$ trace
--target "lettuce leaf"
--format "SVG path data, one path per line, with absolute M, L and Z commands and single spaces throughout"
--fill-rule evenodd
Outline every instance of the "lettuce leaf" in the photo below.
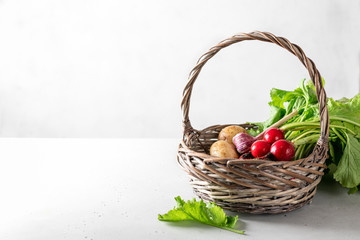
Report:
M 238 219 L 238 216 L 233 217 L 231 216 L 227 216 L 221 207 L 217 206 L 214 202 L 210 202 L 207 204 L 201 200 L 197 202 L 195 198 L 186 202 L 179 196 L 175 198 L 177 203 L 177 207 L 175 207 L 167 213 L 162 215 L 158 214 L 158 220 L 163 221 L 175 222 L 188 220 L 192 221 L 196 221 L 205 224 L 220 228 L 241 234 L 244 234 L 244 231 L 239 230 L 235 229 L 235 225 Z
M 341 125 L 354 132 L 356 138 L 360 138 L 360 94 L 358 94 L 351 99 L 343 98 L 339 100 L 335 100 L 331 98 L 328 98 L 327 105 L 331 119 L 331 124 Z
M 266 121 L 258 123 L 254 123 L 263 130 L 270 126 L 286 115 L 289 114 L 295 110 L 298 110 L 299 116 L 290 120 L 288 123 L 293 122 L 297 122 L 308 121 L 313 119 L 319 115 L 318 108 L 318 103 L 316 95 L 315 89 L 311 81 L 307 81 L 306 82 L 304 78 L 300 83 L 298 87 L 293 91 L 289 91 L 273 88 L 270 92 L 271 101 L 269 102 L 270 110 L 270 117 Z
M 347 119 L 352 120 L 356 122 L 360 122 L 360 94 L 356 94 L 353 98 L 350 99 L 344 98 L 337 100 L 333 100 L 332 98 L 328 98 L 327 105 L 330 115 L 337 115 Z
M 360 144 L 358 140 L 351 134 L 346 134 L 347 139 L 347 143 L 345 149 L 334 174 L 333 177 L 345 187 L 352 190 L 348 193 L 353 193 L 357 191 L 357 187 L 360 183 Z

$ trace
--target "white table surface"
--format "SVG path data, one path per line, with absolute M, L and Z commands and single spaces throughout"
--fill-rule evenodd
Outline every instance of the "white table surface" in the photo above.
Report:
M 276 215 L 259 215 L 239 214 L 240 228 L 246 231 L 245 236 L 213 227 L 197 224 L 174 224 L 157 221 L 157 214 L 166 212 L 175 206 L 174 197 L 178 195 L 186 199 L 194 198 L 186 173 L 176 164 L 177 139 L 0 139 L 0 240 L 57 240 L 63 239 L 82 240 L 157 239 L 277 239 L 360 239 L 360 194 L 349 195 L 334 182 L 322 182 L 312 203 L 291 213 Z

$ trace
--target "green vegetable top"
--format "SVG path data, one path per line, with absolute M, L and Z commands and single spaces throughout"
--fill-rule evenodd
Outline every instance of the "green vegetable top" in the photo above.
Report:
M 353 193 L 357 191 L 360 183 L 360 93 L 350 99 L 344 98 L 339 100 L 335 100 L 331 98 L 327 98 L 327 105 L 329 112 L 329 158 L 326 164 L 332 169 L 331 173 L 335 179 L 345 187 L 350 189 L 348 193 Z M 319 107 L 314 86 L 312 82 L 304 79 L 294 91 L 289 91 L 273 88 L 270 92 L 271 101 L 269 102 L 270 108 L 270 117 L 265 122 L 255 123 L 259 129 L 248 131 L 252 135 L 256 135 L 283 117 L 296 109 L 300 113 L 288 121 L 280 128 L 287 131 L 284 138 L 293 142 L 296 148 L 295 159 L 299 159 L 305 157 L 311 152 L 317 141 L 320 135 L 320 124 Z

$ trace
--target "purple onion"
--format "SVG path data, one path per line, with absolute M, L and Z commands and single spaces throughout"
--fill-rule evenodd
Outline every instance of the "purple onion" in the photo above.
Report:
M 256 141 L 258 139 L 252 136 L 247 133 L 239 133 L 233 137 L 233 142 L 237 150 L 240 154 L 250 151 L 250 150 L 252 143 Z

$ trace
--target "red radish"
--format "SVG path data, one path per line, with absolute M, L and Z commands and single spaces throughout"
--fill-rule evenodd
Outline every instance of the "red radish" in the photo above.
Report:
M 257 140 L 259 141 L 255 141 L 251 146 L 251 154 L 256 158 L 265 156 L 268 152 L 269 153 L 270 148 L 270 144 L 268 142 L 261 140 Z
M 294 146 L 290 142 L 283 139 L 277 141 L 271 145 L 270 152 L 272 153 L 276 160 L 281 161 L 289 161 L 293 159 L 295 154 Z
M 269 143 L 270 144 L 272 144 L 278 140 L 283 139 L 284 139 L 284 135 L 283 131 L 277 128 L 272 128 L 268 130 L 267 130 L 264 135 L 263 140 Z

